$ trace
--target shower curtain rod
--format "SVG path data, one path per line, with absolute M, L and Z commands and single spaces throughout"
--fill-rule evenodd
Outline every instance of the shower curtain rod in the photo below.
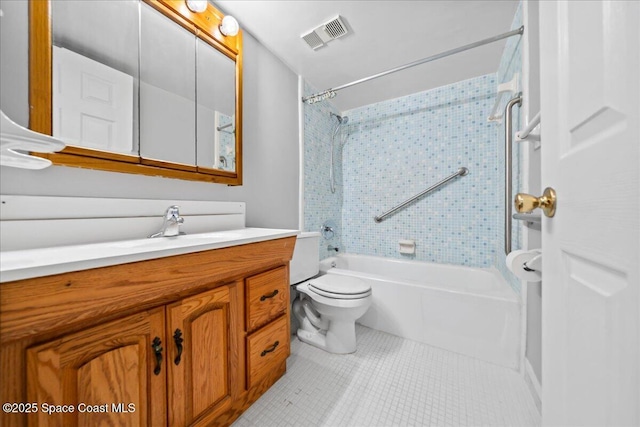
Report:
M 429 62 L 471 49 L 516 35 L 522 35 L 524 31 L 524 25 L 517 29 L 453 49 L 425 58 L 367 77 L 308 96 L 302 98 L 302 102 L 309 102 L 310 104 L 335 97 L 337 91 L 362 83 L 399 71 Z

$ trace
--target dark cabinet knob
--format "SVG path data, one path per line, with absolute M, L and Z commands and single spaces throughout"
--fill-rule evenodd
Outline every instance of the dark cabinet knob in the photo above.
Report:
M 161 371 L 162 355 L 163 348 L 161 346 L 161 342 L 160 338 L 156 336 L 153 341 L 151 345 L 152 348 L 156 359 L 156 366 L 154 370 L 154 375 L 159 375 Z
M 181 361 L 181 357 L 183 350 L 183 346 L 182 344 L 184 340 L 182 337 L 182 332 L 180 329 L 176 329 L 174 333 L 173 337 L 177 350 L 177 355 L 174 360 L 175 365 L 179 365 L 180 361 Z

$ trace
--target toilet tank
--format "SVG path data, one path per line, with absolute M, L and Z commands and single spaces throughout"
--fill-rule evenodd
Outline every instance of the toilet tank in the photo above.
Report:
M 290 284 L 295 284 L 310 278 L 318 274 L 319 270 L 319 246 L 320 232 L 302 232 L 297 237 L 293 255 L 290 265 Z

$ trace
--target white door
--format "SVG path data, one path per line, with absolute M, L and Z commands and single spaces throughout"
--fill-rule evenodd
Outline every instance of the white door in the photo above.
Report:
M 67 49 L 53 46 L 53 136 L 58 137 L 69 144 L 109 151 L 131 154 L 133 150 L 133 77 Z
M 557 211 L 554 218 L 543 217 L 543 278 L 542 301 L 543 332 L 542 347 L 542 393 L 543 425 L 584 426 L 640 426 L 640 174 L 640 4 L 639 0 L 540 1 L 542 145 L 542 187 L 553 187 L 557 192 Z

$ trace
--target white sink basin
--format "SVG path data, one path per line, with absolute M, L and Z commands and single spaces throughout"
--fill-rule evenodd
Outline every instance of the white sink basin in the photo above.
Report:
M 214 249 L 293 236 L 298 234 L 297 230 L 268 229 L 260 228 L 245 228 L 241 229 L 167 237 L 163 237 L 55 247 L 2 252 L 0 258 L 0 282 L 5 282 L 100 267 Z
M 249 238 L 252 234 L 246 230 L 253 230 L 254 234 L 258 230 L 266 230 L 264 229 L 254 229 L 248 228 L 240 231 L 236 230 L 181 235 L 170 237 L 161 237 L 109 242 L 99 245 L 109 245 L 110 247 L 126 249 L 151 248 L 158 249 L 179 248 L 195 246 L 205 244 L 213 244 L 225 242 L 232 242 Z M 80 247 L 84 247 L 89 245 L 76 245 Z M 276 231 L 287 231 L 285 230 L 273 230 Z

